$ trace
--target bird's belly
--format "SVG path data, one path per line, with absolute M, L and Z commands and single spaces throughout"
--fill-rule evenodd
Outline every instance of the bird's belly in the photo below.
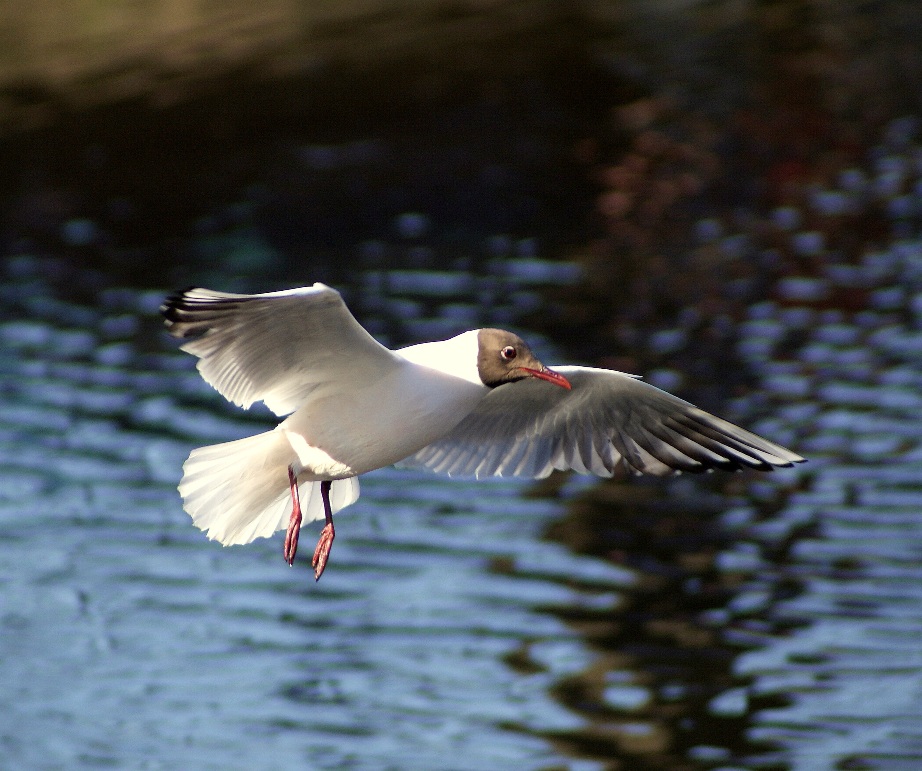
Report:
M 278 427 L 286 431 L 304 472 L 317 478 L 342 478 L 356 475 L 396 463 L 445 435 L 459 423 L 488 392 L 485 387 L 426 368 L 407 367 L 390 376 L 361 387 L 353 385 L 317 394 Z

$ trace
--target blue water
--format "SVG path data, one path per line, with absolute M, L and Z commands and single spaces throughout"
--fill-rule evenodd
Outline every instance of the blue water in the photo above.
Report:
M 175 490 L 183 460 L 193 447 L 255 433 L 272 423 L 266 412 L 243 413 L 214 393 L 162 332 L 155 312 L 165 290 L 101 289 L 91 301 L 75 300 L 55 278 L 54 262 L 21 255 L 8 261 L 0 299 L 0 750 L 2 768 L 367 769 L 599 769 L 649 758 L 649 767 L 830 769 L 844 766 L 909 770 L 922 765 L 922 444 L 921 245 L 907 241 L 826 282 L 901 276 L 899 298 L 877 288 L 879 308 L 849 320 L 836 311 L 767 302 L 749 308 L 739 334 L 739 353 L 761 377 L 762 388 L 727 405 L 736 415 L 763 415 L 747 424 L 811 457 L 804 468 L 735 482 L 711 499 L 723 539 L 702 573 L 675 588 L 676 619 L 652 614 L 623 639 L 657 582 L 702 558 L 697 544 L 667 567 L 654 547 L 655 523 L 628 556 L 575 526 L 589 501 L 617 529 L 615 502 L 645 495 L 642 485 L 571 479 L 539 496 L 528 482 L 468 482 L 386 469 L 366 476 L 359 503 L 340 514 L 331 562 L 321 582 L 314 583 L 305 555 L 290 569 L 281 558 L 281 537 L 225 549 L 192 527 Z M 389 288 L 384 274 L 370 273 L 351 288 L 379 333 L 453 331 L 494 312 L 512 323 L 535 303 L 541 281 L 573 280 L 538 261 L 521 260 L 501 278 L 505 305 L 494 305 L 496 276 L 455 287 L 442 277 L 406 272 Z M 604 556 L 587 556 L 543 536 L 548 526 L 563 521 Z M 654 487 L 680 508 L 702 498 L 684 478 Z M 716 581 L 729 587 L 727 600 L 698 613 L 690 610 Z M 683 680 L 677 668 L 703 651 L 702 683 Z M 782 355 L 778 342 L 793 330 L 802 342 Z
M 629 572 L 572 554 L 538 536 L 561 503 L 521 498 L 523 485 L 509 482 L 469 483 L 386 469 L 363 479 L 363 498 L 340 516 L 332 561 L 320 583 L 314 583 L 307 556 L 288 569 L 281 557 L 281 536 L 242 547 L 223 548 L 192 527 L 175 489 L 183 459 L 194 446 L 250 434 L 266 426 L 266 415 L 251 417 L 225 404 L 196 374 L 193 360 L 159 332 L 155 312 L 160 292 L 103 292 L 97 306 L 65 302 L 42 276 L 44 262 L 20 257 L 6 287 L 0 370 L 0 564 L 0 678 L 4 707 L 0 715 L 0 743 L 4 768 L 449 768 L 464 769 L 544 767 L 564 760 L 547 743 L 524 730 L 570 729 L 581 723 L 547 694 L 555 676 L 586 664 L 589 655 L 573 630 L 536 606 L 578 606 L 589 595 L 568 587 L 568 576 L 580 577 L 603 596 L 632 581 Z M 527 642 L 544 665 L 538 674 L 516 673 L 502 658 Z

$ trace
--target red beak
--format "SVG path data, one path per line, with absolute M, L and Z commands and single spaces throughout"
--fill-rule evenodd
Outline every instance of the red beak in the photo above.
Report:
M 564 376 L 548 368 L 544 368 L 540 370 L 526 367 L 520 369 L 532 377 L 544 380 L 567 390 L 571 390 L 571 384 Z

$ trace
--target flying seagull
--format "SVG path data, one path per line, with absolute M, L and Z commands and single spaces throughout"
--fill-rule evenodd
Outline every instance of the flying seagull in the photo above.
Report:
M 335 534 L 331 515 L 359 499 L 358 475 L 393 464 L 459 476 L 507 476 L 543 478 L 556 468 L 610 477 L 620 462 L 639 475 L 727 469 L 788 467 L 804 458 L 627 374 L 610 370 L 576 366 L 546 367 L 522 339 L 511 332 L 490 328 L 468 331 L 450 339 L 391 350 L 378 343 L 354 318 L 337 291 L 321 283 L 306 287 L 246 296 L 194 288 L 171 295 L 160 308 L 171 335 L 190 339 L 180 348 L 198 357 L 197 367 L 203 378 L 231 402 L 245 409 L 259 401 L 284 420 L 272 431 L 191 451 L 178 489 L 195 525 L 223 544 L 243 544 L 287 527 L 282 556 L 293 565 L 302 521 L 326 519 L 312 559 L 316 580 L 323 574 Z

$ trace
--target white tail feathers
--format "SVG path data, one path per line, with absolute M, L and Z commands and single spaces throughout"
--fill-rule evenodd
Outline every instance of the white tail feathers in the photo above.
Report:
M 291 500 L 288 477 L 288 465 L 297 458 L 283 432 L 275 430 L 235 441 L 203 447 L 193 451 L 183 466 L 184 475 L 179 487 L 185 509 L 191 516 L 195 525 L 206 532 L 209 538 L 227 545 L 248 543 L 259 537 L 267 537 L 287 526 L 291 511 Z M 304 522 L 325 518 L 319 482 L 301 482 L 299 491 Z M 334 480 L 330 492 L 330 504 L 334 513 L 355 502 L 359 496 L 358 478 Z

